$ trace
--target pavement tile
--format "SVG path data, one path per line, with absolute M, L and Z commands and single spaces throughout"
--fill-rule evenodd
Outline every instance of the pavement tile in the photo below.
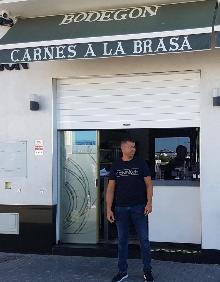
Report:
M 20 254 L 16 254 L 0 253 L 0 282 L 12 282 L 16 281 L 23 282 L 68 282 L 73 281 L 90 282 L 110 282 L 112 278 L 117 271 L 117 259 L 112 258 L 63 256 L 50 255 Z M 156 282 L 220 282 L 220 265 L 197 264 L 181 263 L 166 261 L 153 260 L 152 263 L 154 276 Z M 129 278 L 123 281 L 132 282 L 143 282 L 142 267 L 141 261 L 138 259 L 131 259 L 128 261 L 129 267 Z

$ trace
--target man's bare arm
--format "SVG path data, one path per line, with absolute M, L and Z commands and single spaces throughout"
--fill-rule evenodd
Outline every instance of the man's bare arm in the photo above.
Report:
M 109 181 L 106 192 L 106 200 L 107 214 L 107 218 L 109 222 L 113 223 L 115 219 L 114 216 L 113 212 L 112 211 L 112 205 L 114 197 L 115 185 L 115 180 L 109 180 Z
M 144 210 L 145 215 L 147 215 L 152 212 L 152 206 L 153 190 L 153 186 L 152 181 L 150 176 L 146 176 L 148 177 L 144 177 L 144 180 L 146 187 L 147 198 L 148 202 L 147 200 L 147 205 L 145 207 L 145 212 Z

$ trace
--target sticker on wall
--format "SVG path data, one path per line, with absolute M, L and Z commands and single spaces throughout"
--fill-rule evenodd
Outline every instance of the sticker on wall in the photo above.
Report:
M 44 148 L 43 144 L 43 140 L 35 140 L 35 155 L 40 156 L 44 155 L 43 154 Z
M 8 181 L 6 181 L 5 184 L 5 189 L 11 189 L 12 187 L 12 183 Z

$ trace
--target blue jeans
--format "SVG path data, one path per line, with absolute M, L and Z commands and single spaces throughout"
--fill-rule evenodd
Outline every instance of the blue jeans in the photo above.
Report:
M 143 263 L 143 272 L 151 271 L 151 263 L 150 248 L 148 232 L 148 217 L 144 215 L 144 205 L 134 205 L 136 206 L 125 207 L 121 207 L 115 206 L 115 215 L 116 223 L 118 234 L 118 267 L 119 271 L 124 273 L 127 272 L 128 242 L 128 237 L 129 219 L 131 219 L 135 227 L 140 243 L 141 254 Z

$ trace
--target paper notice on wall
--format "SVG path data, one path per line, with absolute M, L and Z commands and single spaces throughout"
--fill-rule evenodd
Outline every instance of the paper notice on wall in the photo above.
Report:
M 35 140 L 35 150 L 34 148 L 35 152 L 35 155 L 40 156 L 41 155 L 42 157 L 44 149 L 43 142 L 43 140 Z

